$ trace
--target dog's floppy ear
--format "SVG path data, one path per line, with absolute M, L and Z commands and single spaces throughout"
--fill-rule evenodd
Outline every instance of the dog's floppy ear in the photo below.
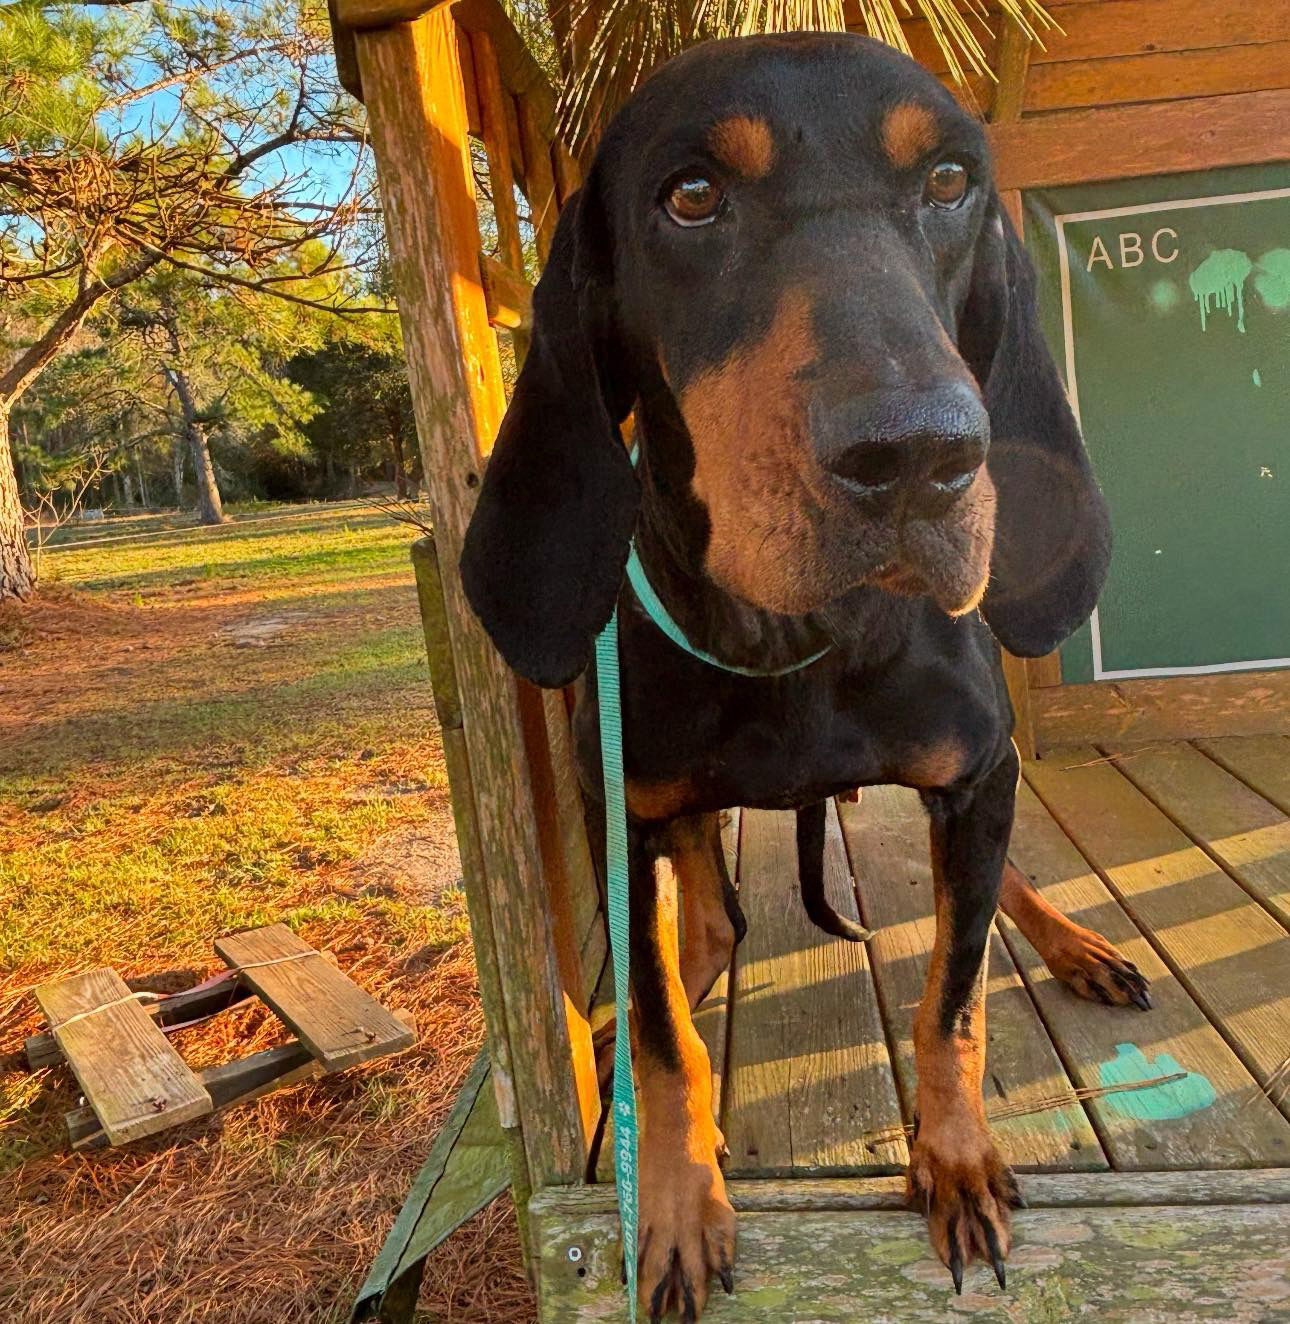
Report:
M 992 429 L 987 465 L 998 499 L 990 582 L 980 610 L 997 638 L 1011 653 L 1038 657 L 1052 650 L 1090 615 L 1104 581 L 1110 557 L 1110 526 L 1106 508 L 1061 381 L 1038 324 L 1033 266 L 997 196 L 979 237 L 971 285 L 960 321 L 960 348 L 982 387 Z
M 633 388 L 621 379 L 621 359 L 611 347 L 612 262 L 603 214 L 590 184 L 565 204 L 547 264 L 535 289 L 533 339 L 485 472 L 479 499 L 468 529 L 460 565 L 467 598 L 506 662 L 523 676 L 547 688 L 567 684 L 586 667 L 594 637 L 608 620 L 620 588 L 638 504 L 639 486 L 617 425 L 632 405 Z

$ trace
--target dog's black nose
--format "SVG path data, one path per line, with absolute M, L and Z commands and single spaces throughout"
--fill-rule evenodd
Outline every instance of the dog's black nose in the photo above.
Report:
M 822 465 L 873 505 L 884 509 L 902 502 L 910 514 L 926 517 L 943 511 L 970 486 L 985 458 L 989 442 L 989 418 L 977 394 L 968 384 L 955 382 L 929 390 L 896 389 L 866 394 L 834 409 L 817 436 Z

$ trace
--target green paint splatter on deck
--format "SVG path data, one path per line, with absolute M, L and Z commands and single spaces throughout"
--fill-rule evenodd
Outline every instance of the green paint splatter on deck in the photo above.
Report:
M 1265 305 L 1271 310 L 1280 311 L 1290 306 L 1290 249 L 1278 248 L 1264 253 L 1255 263 L 1254 286 Z
M 1199 306 L 1202 330 L 1206 329 L 1211 306 L 1215 305 L 1227 312 L 1230 318 L 1235 307 L 1238 331 L 1244 333 L 1244 284 L 1254 266 L 1246 253 L 1239 250 L 1223 249 L 1214 251 L 1191 272 L 1188 283 L 1193 296 Z
M 1187 1071 L 1183 1078 L 1171 1083 L 1107 1095 L 1101 1101 L 1109 1110 L 1143 1121 L 1153 1121 L 1177 1119 L 1211 1106 L 1217 1097 L 1214 1087 L 1205 1076 Z M 1100 1085 L 1106 1087 L 1174 1075 L 1185 1070 L 1171 1054 L 1163 1053 L 1150 1061 L 1137 1045 L 1123 1043 L 1116 1046 L 1116 1057 L 1099 1065 Z

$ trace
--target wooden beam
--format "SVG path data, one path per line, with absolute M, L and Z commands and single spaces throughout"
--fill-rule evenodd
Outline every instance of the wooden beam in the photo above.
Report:
M 556 122 L 556 106 L 555 95 L 545 75 L 497 0 L 455 0 L 451 7 L 453 17 L 460 26 L 472 34 L 484 32 L 490 39 L 497 58 L 502 84 L 512 95 L 529 97 L 534 111 L 538 127 L 549 136 L 554 134 Z
M 524 268 L 522 242 L 514 194 L 515 184 L 505 105 L 507 98 L 502 85 L 496 54 L 490 36 L 484 32 L 472 33 L 470 39 L 479 103 L 481 132 L 488 159 L 493 208 L 497 226 L 500 260 L 514 272 L 522 272 Z
M 1290 40 L 1249 46 L 1147 54 L 1103 60 L 1044 65 L 1031 70 L 1023 107 L 1028 112 L 1234 94 L 1290 86 Z
M 380 28 L 401 22 L 413 21 L 443 4 L 446 0 L 335 0 L 338 18 L 343 25 L 352 30 Z
M 1059 745 L 1290 733 L 1290 670 L 1279 670 L 1058 685 L 1031 690 L 1037 745 L 1040 753 Z
M 496 345 L 479 273 L 479 236 L 472 193 L 463 86 L 456 57 L 454 8 L 435 10 L 414 23 L 359 34 L 357 45 L 384 205 L 425 471 L 433 477 L 429 500 L 439 553 L 446 620 L 459 693 L 483 874 L 468 886 L 473 926 L 491 927 L 504 1023 L 500 1028 L 515 1049 L 510 1062 L 517 1109 L 535 1124 L 523 1132 L 529 1175 L 534 1187 L 579 1180 L 587 1156 L 565 1017 L 565 996 L 556 962 L 516 680 L 493 648 L 465 600 L 456 568 L 479 483 L 481 455 L 495 436 L 505 403 Z M 494 903 L 481 914 L 475 902 L 483 893 Z
M 1062 30 L 1040 29 L 1041 44 L 1036 44 L 1031 55 L 1032 70 L 1052 64 L 1095 66 L 1097 62 L 1118 57 L 1185 51 L 1241 48 L 1290 39 L 1290 7 L 1281 0 L 1079 0 L 1050 2 L 1046 7 Z M 937 74 L 946 74 L 949 68 L 926 19 L 912 18 L 901 24 L 915 58 Z M 1001 15 L 992 12 L 990 32 L 979 32 L 983 50 L 994 65 L 999 41 L 995 34 Z
M 1022 760 L 1034 758 L 1036 746 L 1030 695 L 1030 684 L 1026 660 L 1015 656 L 1002 647 L 1000 651 L 1004 678 L 1014 713 L 1013 739 Z
M 513 330 L 528 330 L 532 324 L 532 288 L 523 277 L 501 262 L 486 254 L 480 254 L 481 275 L 489 320 L 495 326 Z
M 1093 110 L 1063 111 L 991 127 L 997 186 L 1002 189 L 1021 189 L 1290 160 L 1290 89 Z
M 1005 20 L 1000 38 L 996 70 L 997 81 L 989 117 L 992 123 L 1009 123 L 1020 119 L 1025 93 L 1027 76 L 1034 40 L 1019 23 L 1010 18 Z
M 540 262 L 545 263 L 553 241 L 557 217 L 558 205 L 551 155 L 551 139 L 541 126 L 539 110 L 533 105 L 531 96 L 524 94 L 513 98 L 516 106 L 526 188 Z

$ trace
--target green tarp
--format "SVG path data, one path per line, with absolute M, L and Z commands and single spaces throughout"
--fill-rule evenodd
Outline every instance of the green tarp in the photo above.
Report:
M 415 1180 L 398 1217 L 357 1298 L 351 1316 L 352 1324 L 375 1320 L 393 1324 L 413 1318 L 425 1258 L 457 1228 L 508 1188 L 511 1180 L 509 1154 L 501 1132 L 486 1051 L 481 1051 L 458 1095 L 448 1119 Z

